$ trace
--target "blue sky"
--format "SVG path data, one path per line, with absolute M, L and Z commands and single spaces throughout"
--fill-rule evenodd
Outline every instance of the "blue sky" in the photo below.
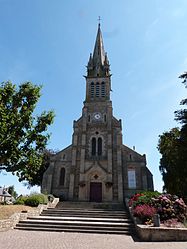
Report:
M 67 1 L 57 0 L 0 0 L 1 19 L 0 24 L 0 82 L 9 80 L 17 84 L 27 81 L 43 85 L 42 96 L 35 112 L 40 113 L 44 110 L 54 110 L 56 114 L 55 123 L 50 127 L 51 137 L 48 147 L 52 149 L 62 149 L 71 143 L 73 120 L 80 118 L 85 94 L 85 80 L 82 76 L 86 74 L 86 65 L 89 57 L 89 53 L 93 51 L 97 30 L 98 16 L 101 16 L 101 27 L 103 35 L 105 51 L 107 51 L 111 66 L 112 80 L 112 96 L 114 117 L 122 119 L 124 144 L 130 147 L 136 146 L 137 152 L 147 155 L 148 166 L 154 176 L 155 189 L 161 191 L 163 185 L 159 171 L 159 160 L 160 156 L 157 150 L 158 136 L 167 130 L 177 125 L 175 121 L 173 112 L 180 108 L 179 104 L 181 99 L 186 97 L 186 90 L 177 77 L 187 69 L 187 0 L 120 0 L 116 1 L 102 0 L 71 0 Z M 15 185 L 16 190 L 20 193 L 28 193 L 29 191 L 11 175 L 0 174 L 0 185 Z

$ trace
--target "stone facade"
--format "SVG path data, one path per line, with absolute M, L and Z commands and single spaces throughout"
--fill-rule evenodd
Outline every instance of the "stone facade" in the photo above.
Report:
M 42 192 L 53 194 L 58 197 L 62 196 L 65 200 L 103 202 L 123 202 L 124 198 L 138 191 L 145 190 L 153 190 L 153 183 L 152 174 L 146 166 L 146 159 L 145 155 L 140 155 L 135 151 L 122 144 L 122 129 L 121 120 L 116 119 L 113 114 L 112 102 L 110 98 L 111 84 L 111 80 L 110 67 L 107 55 L 104 50 L 103 41 L 100 26 L 99 24 L 94 51 L 90 56 L 87 68 L 86 85 L 86 96 L 82 112 L 82 116 L 76 121 L 74 121 L 74 131 L 71 145 L 61 151 L 51 158 L 51 162 L 49 167 L 43 175 Z

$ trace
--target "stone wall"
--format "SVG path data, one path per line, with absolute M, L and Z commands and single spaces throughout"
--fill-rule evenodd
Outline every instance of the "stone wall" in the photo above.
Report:
M 149 227 L 144 225 L 140 225 L 136 224 L 136 230 L 141 241 L 156 241 L 160 242 L 167 241 L 187 241 L 187 229 L 185 228 L 176 228 L 158 227 Z

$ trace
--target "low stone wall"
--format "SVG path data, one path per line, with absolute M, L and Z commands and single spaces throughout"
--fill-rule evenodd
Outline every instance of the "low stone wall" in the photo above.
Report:
M 187 229 L 183 228 L 176 228 L 158 227 L 148 227 L 144 225 L 140 225 L 136 224 L 136 230 L 139 236 L 139 238 L 143 241 L 159 241 L 157 242 L 166 241 L 187 241 Z
M 55 208 L 59 201 L 59 198 L 54 198 L 53 202 L 49 202 L 48 204 L 48 208 Z
M 59 201 L 59 198 L 55 198 L 52 203 L 49 203 L 46 205 L 41 204 L 36 208 L 27 212 L 19 213 L 15 213 L 9 218 L 4 220 L 0 220 L 0 232 L 2 231 L 6 231 L 14 228 L 19 221 L 27 219 L 27 217 L 31 217 L 40 215 L 42 211 L 47 209 L 48 208 L 55 208 Z

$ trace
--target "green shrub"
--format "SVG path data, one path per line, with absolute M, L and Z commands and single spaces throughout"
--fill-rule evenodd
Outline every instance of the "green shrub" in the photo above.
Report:
M 30 195 L 25 202 L 25 206 L 26 205 L 34 207 L 38 206 L 40 204 L 47 204 L 48 202 L 48 200 L 47 195 L 41 194 L 36 194 L 34 193 Z
M 145 191 L 141 192 L 141 194 L 146 196 L 147 197 L 151 198 L 155 198 L 161 195 L 161 193 L 157 191 Z
M 30 196 L 26 199 L 25 204 L 26 205 L 33 207 L 37 207 L 40 203 L 40 198 L 37 197 L 39 196 L 33 196 L 35 195 L 31 196 Z
M 153 199 L 154 198 L 155 198 L 161 195 L 158 191 L 143 191 L 145 192 L 138 193 L 134 195 L 130 198 L 129 205 L 130 206 L 134 207 L 135 208 L 136 206 L 145 204 L 152 205 Z
M 47 204 L 48 203 L 48 199 L 47 195 L 36 193 L 34 193 L 29 196 L 38 198 L 39 202 L 39 204 Z
M 21 205 L 25 205 L 23 204 L 30 206 L 35 207 L 39 205 L 40 204 L 47 204 L 48 202 L 48 196 L 43 194 L 35 193 L 32 194 L 28 197 L 24 196 L 20 196 L 15 202 L 14 204 Z
M 152 200 L 153 199 L 148 196 L 144 195 L 140 196 L 139 196 L 137 200 L 137 202 L 136 200 L 133 204 L 133 208 L 134 207 L 145 204 L 150 204 L 151 206 Z
M 19 199 L 18 197 L 14 203 L 16 205 L 24 205 L 26 200 L 27 200 L 28 197 L 24 196 L 20 196 Z

